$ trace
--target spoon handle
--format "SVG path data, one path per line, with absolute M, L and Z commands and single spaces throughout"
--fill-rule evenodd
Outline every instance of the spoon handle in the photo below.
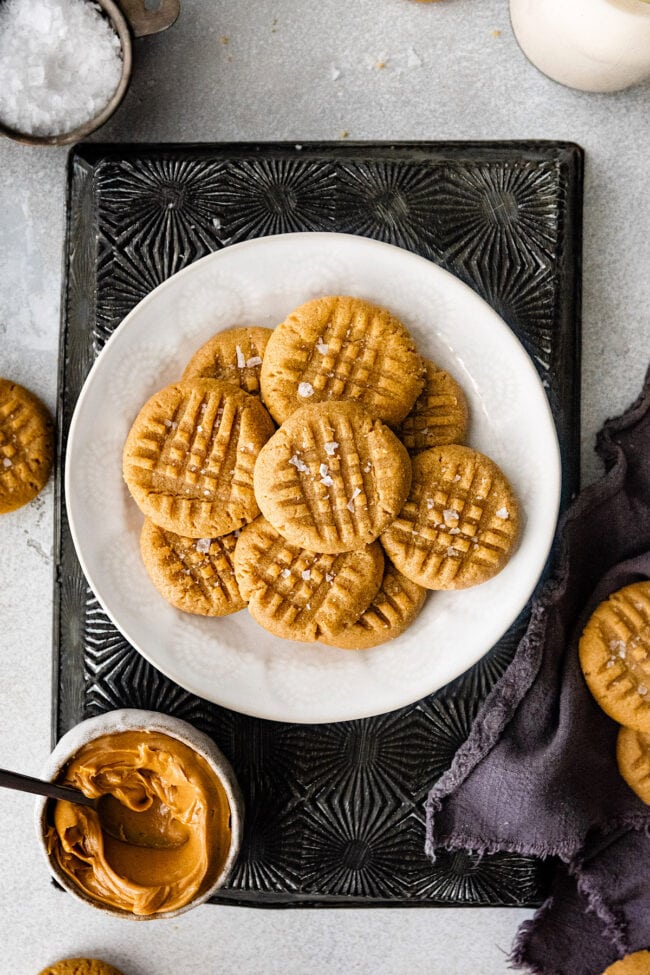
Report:
M 52 798 L 65 800 L 92 807 L 96 807 L 96 799 L 86 796 L 78 790 L 70 787 L 63 786 L 9 770 L 0 769 L 0 787 L 4 787 L 33 794 Z

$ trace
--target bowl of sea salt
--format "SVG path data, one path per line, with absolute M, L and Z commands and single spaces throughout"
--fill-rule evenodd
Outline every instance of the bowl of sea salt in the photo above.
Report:
M 0 133 L 29 145 L 63 145 L 78 142 L 105 123 L 118 107 L 128 88 L 132 69 L 132 33 L 139 37 L 165 29 L 175 21 L 179 8 L 179 0 L 121 0 L 121 6 L 113 0 L 0 0 Z

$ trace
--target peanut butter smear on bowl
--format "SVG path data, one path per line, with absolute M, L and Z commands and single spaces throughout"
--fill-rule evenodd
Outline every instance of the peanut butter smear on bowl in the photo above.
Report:
M 179 909 L 211 887 L 225 863 L 231 843 L 230 808 L 226 792 L 207 762 L 189 747 L 170 736 L 158 732 L 128 731 L 101 736 L 83 746 L 67 764 L 57 781 L 75 787 L 89 797 L 112 796 L 122 804 L 130 826 L 121 840 L 103 830 L 99 815 L 93 809 L 63 801 L 54 802 L 47 831 L 48 853 L 81 892 L 100 905 L 144 917 Z M 130 840 L 133 825 L 142 815 L 142 829 L 137 844 Z M 174 843 L 167 847 L 168 837 L 173 837 Z

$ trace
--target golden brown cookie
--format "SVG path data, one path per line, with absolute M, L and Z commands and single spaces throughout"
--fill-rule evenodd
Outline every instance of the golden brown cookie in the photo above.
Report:
M 356 551 L 338 554 L 317 554 L 287 542 L 262 516 L 242 531 L 235 550 L 235 571 L 240 590 L 247 600 L 250 613 L 258 623 L 270 632 L 285 639 L 310 642 L 325 634 L 334 634 L 357 619 L 376 595 L 382 579 L 384 559 L 378 542 Z
M 650 806 L 650 735 L 627 728 L 621 726 L 617 741 L 617 759 L 618 767 L 622 777 L 643 802 Z
M 282 423 L 297 409 L 305 404 L 329 401 L 353 400 L 366 408 L 371 415 L 393 425 L 400 423 L 408 413 L 422 389 L 424 381 L 424 364 L 406 327 L 387 310 L 353 297 L 331 296 L 311 300 L 293 311 L 274 331 L 268 343 L 262 367 L 261 382 L 263 400 L 277 422 Z
M 182 379 L 205 378 L 220 379 L 240 388 L 249 394 L 258 395 L 260 391 L 260 376 L 263 357 L 267 343 L 272 331 L 262 327 L 239 327 L 217 333 L 195 352 L 185 368 Z
M 332 636 L 326 634 L 319 637 L 320 642 L 343 649 L 352 650 L 364 650 L 383 644 L 402 634 L 410 625 L 418 615 L 425 601 L 428 590 L 407 579 L 386 559 L 383 579 L 379 591 L 372 601 L 368 609 L 363 612 L 357 621 Z
M 53 455 L 53 432 L 51 420 L 45 406 L 29 391 L 18 384 L 5 379 L 0 379 L 0 514 L 12 511 L 30 502 L 45 486 L 51 471 Z
M 618 723 L 646 734 L 650 734 L 650 580 L 629 585 L 613 593 L 594 610 L 579 641 L 580 662 L 587 685 L 600 707 Z
M 145 519 L 140 538 L 140 548 L 145 568 L 155 587 L 169 603 L 184 612 L 207 616 L 225 616 L 243 609 L 246 604 L 240 593 L 235 576 L 233 561 L 234 552 L 239 532 L 235 532 L 215 538 L 190 538 L 179 535 L 157 526 L 149 519 Z
M 469 411 L 467 400 L 461 387 L 449 373 L 439 368 L 432 361 L 424 360 L 426 367 L 425 385 L 413 407 L 396 432 L 411 455 L 439 445 L 464 443 L 467 434 Z
M 464 589 L 487 581 L 503 568 L 513 551 L 519 536 L 519 506 L 510 485 L 499 468 L 490 458 L 470 448 L 457 445 L 447 445 L 426 451 L 413 458 L 413 478 L 409 497 L 398 516 L 381 536 L 383 547 L 395 565 L 406 577 L 429 589 L 448 590 Z
M 603 973 L 603 975 L 650 975 L 650 951 L 646 950 L 642 950 L 628 955 L 608 967 Z
M 164 388 L 149 399 L 138 415 L 128 435 L 123 452 L 123 474 L 130 492 L 143 513 L 156 524 L 180 535 L 197 538 L 214 537 L 234 531 L 255 518 L 259 512 L 253 490 L 253 467 L 260 449 L 274 430 L 272 420 L 258 399 L 222 381 L 197 378 L 177 383 Z
M 101 960 L 89 958 L 69 958 L 57 962 L 48 966 L 40 972 L 40 975 L 123 975 L 120 971 L 111 965 Z
M 291 415 L 261 450 L 255 467 L 254 478 L 255 495 L 261 511 L 278 532 L 294 544 L 312 551 L 333 553 L 356 550 L 375 540 L 397 515 L 407 496 L 411 479 L 411 463 L 405 448 L 388 427 L 352 402 L 328 402 L 303 407 Z

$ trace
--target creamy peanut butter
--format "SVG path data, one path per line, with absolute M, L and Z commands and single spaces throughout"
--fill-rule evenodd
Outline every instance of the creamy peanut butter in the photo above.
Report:
M 64 872 L 89 898 L 115 909 L 138 915 L 172 911 L 183 906 L 214 883 L 225 862 L 231 842 L 229 802 L 223 787 L 204 759 L 180 741 L 159 732 L 127 731 L 102 736 L 82 747 L 66 766 L 57 781 L 76 787 L 89 797 L 112 796 L 124 806 L 125 826 L 119 840 L 102 828 L 102 817 L 93 809 L 59 800 L 54 805 L 47 834 L 48 852 Z M 117 807 L 112 801 L 111 820 Z

